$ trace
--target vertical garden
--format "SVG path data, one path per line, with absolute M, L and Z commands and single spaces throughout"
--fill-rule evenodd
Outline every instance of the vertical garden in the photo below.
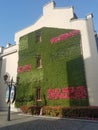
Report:
M 39 104 L 43 106 L 45 105 L 50 106 L 87 106 L 88 104 L 88 100 L 86 88 L 85 72 L 82 54 L 82 49 L 80 43 L 81 38 L 78 30 L 71 30 L 52 28 L 41 28 L 20 38 L 19 51 L 18 71 L 18 76 L 16 100 L 16 106 L 19 107 L 23 105 L 39 105 Z

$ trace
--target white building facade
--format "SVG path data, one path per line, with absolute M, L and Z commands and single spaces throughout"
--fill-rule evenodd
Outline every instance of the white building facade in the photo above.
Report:
M 6 48 L 4 48 L 0 47 L 1 50 L 0 55 L 0 110 L 6 110 L 7 108 L 7 104 L 5 99 L 6 91 L 7 84 L 5 84 L 4 80 L 4 76 L 6 73 L 9 77 L 8 81 L 9 79 L 9 81 L 13 78 L 14 81 L 16 81 L 17 73 L 18 57 L 17 49 L 17 45 L 10 45 L 8 44 Z
M 21 37 L 29 33 L 37 30 L 43 27 L 48 27 L 66 29 L 73 29 L 80 30 L 81 38 L 81 43 L 83 56 L 85 69 L 86 79 L 88 93 L 89 99 L 89 105 L 92 106 L 98 106 L 98 99 L 97 101 L 98 96 L 97 91 L 98 93 L 98 79 L 97 81 L 98 73 L 98 68 L 97 70 L 98 62 L 98 55 L 96 43 L 95 33 L 93 25 L 93 15 L 91 14 L 87 15 L 86 18 L 82 19 L 78 19 L 75 14 L 73 8 L 74 7 L 62 8 L 56 8 L 55 6 L 55 2 L 53 1 L 51 2 L 50 2 L 43 7 L 43 15 L 32 25 L 19 31 L 20 32 L 15 33 L 15 40 L 16 44 L 12 46 L 9 45 L 7 48 L 4 48 L 0 47 L 0 89 L 0 109 L 6 109 L 7 105 L 6 106 L 5 99 L 6 87 L 3 80 L 3 76 L 7 73 L 10 75 L 10 79 L 12 76 L 15 82 L 16 80 L 17 75 L 18 59 L 19 41 Z

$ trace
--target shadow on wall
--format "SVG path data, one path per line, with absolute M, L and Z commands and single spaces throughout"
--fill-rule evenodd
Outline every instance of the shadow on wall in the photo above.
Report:
M 85 70 L 82 56 L 79 57 L 73 60 L 69 61 L 66 63 L 67 67 L 67 72 L 68 78 L 67 76 L 68 80 L 69 90 L 70 102 L 70 106 L 87 106 L 89 103 L 88 99 L 87 88 L 85 74 Z M 73 102 L 73 99 L 77 99 L 75 100 Z
M 0 79 L 1 81 L 1 76 L 2 64 L 2 59 L 0 59 Z
M 5 101 L 6 89 L 7 86 L 6 85 L 4 82 L 4 78 L 3 77 L 6 73 L 6 59 L 1 59 L 0 62 L 0 110 L 7 110 L 7 105 Z

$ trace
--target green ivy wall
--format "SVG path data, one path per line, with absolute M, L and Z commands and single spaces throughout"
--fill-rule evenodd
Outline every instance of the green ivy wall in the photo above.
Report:
M 60 88 L 65 87 L 63 88 L 74 86 L 74 87 L 79 86 L 87 87 L 86 86 L 85 76 L 83 60 L 81 53 L 80 42 L 81 39 L 80 34 L 78 34 L 74 36 L 58 42 L 53 44 L 50 43 L 50 38 L 55 37 L 56 37 L 61 34 L 72 31 L 72 30 L 59 29 L 55 28 L 42 28 L 34 32 L 28 34 L 20 38 L 19 51 L 19 59 L 18 66 L 22 66 L 30 64 L 32 67 L 31 71 L 27 72 L 18 73 L 19 82 L 18 83 L 17 87 L 16 102 L 16 106 L 19 107 L 22 105 L 34 105 L 38 104 L 36 101 L 36 92 L 35 92 L 37 87 L 40 87 L 41 91 L 41 100 L 40 105 L 59 106 L 87 106 L 88 104 L 88 99 L 78 99 L 80 100 L 74 99 L 67 99 L 49 100 L 47 97 L 47 90 L 51 88 Z M 37 58 L 40 54 L 42 62 L 42 68 L 39 69 L 36 67 L 37 63 Z M 41 34 L 42 41 L 38 43 L 36 41 L 36 35 L 39 31 Z

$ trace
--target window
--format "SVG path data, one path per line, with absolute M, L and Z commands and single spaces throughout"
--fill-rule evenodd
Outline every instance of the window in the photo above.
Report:
M 41 34 L 42 33 L 38 32 L 36 34 L 36 42 L 39 43 L 42 41 Z
M 36 98 L 37 102 L 39 100 L 41 100 L 41 93 L 40 95 L 41 91 L 41 89 L 42 88 L 38 87 L 36 89 Z
M 37 55 L 37 68 L 42 68 L 42 62 L 40 54 L 38 57 Z

